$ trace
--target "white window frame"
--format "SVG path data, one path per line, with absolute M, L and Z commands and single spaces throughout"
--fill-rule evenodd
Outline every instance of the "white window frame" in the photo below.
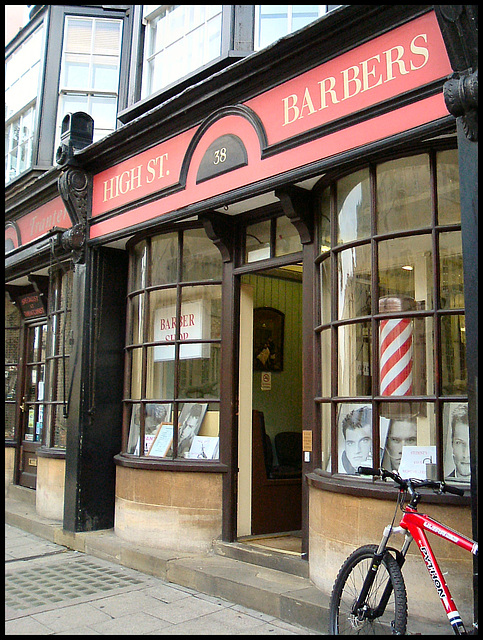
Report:
M 165 88 L 207 64 L 219 58 L 222 52 L 223 20 L 223 5 L 204 5 L 210 8 L 210 13 L 204 16 L 203 20 L 194 24 L 190 23 L 188 11 L 184 11 L 182 28 L 180 28 L 179 34 L 167 43 L 156 44 L 158 30 L 161 26 L 162 21 L 159 17 L 163 14 L 167 16 L 179 7 L 186 7 L 186 5 L 143 5 L 143 23 L 145 27 L 145 43 L 143 55 L 143 67 L 141 97 L 143 99 Z M 182 46 L 183 40 L 187 39 L 194 31 L 203 28 L 202 44 L 203 48 L 203 55 L 197 63 L 186 66 L 184 62 L 179 66 L 180 71 L 159 84 L 154 85 L 153 77 L 155 73 L 154 67 L 156 58 L 161 61 L 164 52 L 176 45 Z M 219 47 L 216 55 L 210 55 L 208 34 L 209 26 L 215 19 L 219 21 Z M 215 11 L 214 7 L 219 7 L 219 11 Z
M 29 37 L 25 39 L 5 61 L 5 78 L 6 110 L 8 106 L 7 101 L 7 94 L 11 89 L 16 90 L 24 100 L 15 101 L 14 108 L 5 113 L 5 184 L 7 184 L 24 172 L 31 168 L 33 163 L 34 132 L 37 125 L 36 120 L 36 106 L 40 83 L 44 44 L 44 26 L 42 22 Z M 38 55 L 32 56 L 31 46 L 35 37 L 38 39 Z M 15 168 L 11 168 L 12 152 L 17 149 Z M 27 118 L 31 121 L 26 135 L 21 131 L 25 128 L 24 123 Z M 30 93 L 22 91 L 22 80 L 27 83 Z M 17 125 L 20 133 L 16 141 L 14 130 Z M 22 146 L 25 150 L 25 158 L 22 163 L 21 156 Z M 17 69 L 21 71 L 17 74 Z
M 24 110 L 8 120 L 5 125 L 6 150 L 5 151 L 5 184 L 10 182 L 32 166 L 34 133 L 35 128 L 36 106 L 36 99 L 28 104 Z M 33 125 L 27 130 L 27 135 L 21 133 L 25 129 L 24 122 L 28 117 Z M 11 160 L 14 150 L 18 150 L 14 169 L 11 166 Z M 18 139 L 15 139 L 14 129 L 17 125 L 19 129 L 19 134 Z M 23 163 L 21 153 L 23 148 L 25 151 L 25 158 Z
M 103 18 L 87 16 L 77 16 L 69 15 L 65 17 L 64 41 L 62 53 L 59 91 L 55 149 L 60 143 L 60 139 L 62 120 L 65 115 L 64 102 L 65 98 L 71 96 L 75 96 L 87 98 L 87 107 L 83 110 L 93 117 L 93 104 L 96 97 L 103 97 L 115 99 L 116 103 L 115 111 L 117 116 L 117 102 L 119 94 L 119 83 L 123 28 L 122 20 L 111 18 Z M 98 88 L 93 88 L 93 58 L 103 55 L 93 51 L 93 44 L 92 29 L 95 29 L 97 24 L 102 22 L 107 22 L 119 24 L 119 44 L 117 66 L 117 75 L 118 81 L 116 90 L 103 91 Z M 67 33 L 67 26 L 69 20 L 89 22 L 91 27 L 91 45 L 90 52 L 85 54 L 89 61 L 89 78 L 87 87 L 82 87 L 66 86 L 65 74 L 66 72 L 65 59 L 67 54 L 77 53 L 75 52 L 66 52 L 65 41 L 65 33 Z M 116 129 L 117 118 L 115 117 L 111 127 L 103 128 L 96 125 L 96 120 L 94 117 L 94 136 L 93 141 L 99 140 Z M 114 57 L 110 53 L 108 57 Z
M 283 5 L 287 7 L 287 22 L 284 30 L 277 35 L 270 43 L 266 43 L 262 46 L 260 45 L 261 31 L 261 5 L 255 5 L 255 20 L 254 43 L 254 50 L 257 51 L 262 49 L 279 39 L 303 27 L 293 28 L 293 7 L 298 7 L 301 5 Z M 307 22 L 307 24 L 326 14 L 328 10 L 328 5 L 310 5 L 318 8 L 318 16 Z M 276 6 L 275 4 L 270 6 Z

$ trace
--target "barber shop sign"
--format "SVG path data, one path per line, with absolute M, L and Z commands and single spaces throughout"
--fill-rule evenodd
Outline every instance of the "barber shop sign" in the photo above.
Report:
M 185 341 L 209 339 L 209 315 L 205 300 L 196 301 L 183 303 L 179 320 L 179 336 L 177 336 L 177 327 L 178 323 L 175 305 L 156 309 L 154 313 L 154 341 L 159 342 L 174 343 L 154 347 L 154 361 L 166 361 L 175 359 L 175 340 Z M 210 356 L 210 344 L 190 343 L 180 345 L 179 359 L 206 358 Z

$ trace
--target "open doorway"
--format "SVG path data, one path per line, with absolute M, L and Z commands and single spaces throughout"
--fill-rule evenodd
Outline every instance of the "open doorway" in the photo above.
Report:
M 287 266 L 241 275 L 240 298 L 239 416 L 239 468 L 237 534 L 239 540 L 249 540 L 281 551 L 301 549 L 302 472 L 302 265 L 296 264 Z

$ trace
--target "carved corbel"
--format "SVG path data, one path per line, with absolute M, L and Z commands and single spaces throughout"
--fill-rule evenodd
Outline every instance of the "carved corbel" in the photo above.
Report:
M 456 118 L 461 117 L 464 131 L 466 136 L 473 141 L 478 141 L 478 69 L 474 73 L 467 75 L 463 75 L 459 78 L 455 77 L 447 81 L 443 87 L 443 93 L 447 109 Z
M 310 192 L 294 185 L 283 187 L 275 190 L 275 195 L 281 202 L 284 213 L 290 220 L 297 230 L 302 244 L 307 244 L 312 242 L 313 238 L 313 198 Z
M 215 245 L 221 253 L 223 262 L 229 262 L 233 260 L 234 237 L 234 226 L 232 220 L 227 216 L 215 211 L 211 211 L 200 216 L 202 222 L 206 233 L 208 237 Z
M 64 249 L 72 251 L 74 262 L 82 261 L 86 238 L 89 187 L 89 177 L 87 173 L 80 168 L 67 166 L 63 171 L 58 181 L 58 189 L 64 203 L 69 214 L 73 227 L 64 233 L 61 240 Z
M 443 85 L 443 93 L 447 110 L 456 118 L 460 118 L 463 130 L 468 139 L 476 142 L 478 138 L 478 5 L 435 5 L 435 11 L 454 75 Z

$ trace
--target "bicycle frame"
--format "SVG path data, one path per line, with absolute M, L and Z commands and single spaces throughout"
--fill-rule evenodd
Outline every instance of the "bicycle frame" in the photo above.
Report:
M 425 514 L 419 513 L 414 507 L 406 506 L 403 516 L 398 527 L 393 528 L 391 532 L 404 532 L 407 536 L 401 552 L 403 559 L 413 538 L 415 540 L 425 563 L 426 567 L 442 603 L 454 631 L 456 635 L 466 634 L 466 630 L 460 616 L 427 537 L 425 531 L 428 531 L 476 555 L 478 550 L 478 543 L 450 528 Z

